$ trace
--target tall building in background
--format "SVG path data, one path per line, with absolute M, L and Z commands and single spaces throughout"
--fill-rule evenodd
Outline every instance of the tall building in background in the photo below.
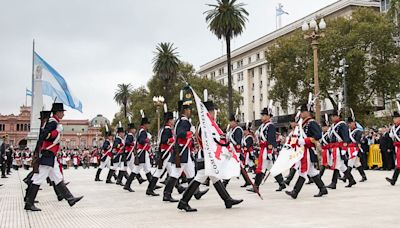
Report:
M 270 78 L 270 67 L 265 57 L 268 47 L 275 44 L 276 40 L 290 35 L 295 31 L 300 29 L 304 21 L 309 21 L 313 18 L 318 17 L 323 17 L 326 19 L 331 19 L 339 17 L 350 17 L 353 11 L 360 7 L 370 7 L 380 11 L 380 1 L 360 0 L 341 0 L 325 7 L 298 20 L 264 36 L 232 51 L 232 70 L 233 88 L 239 92 L 242 97 L 240 105 L 241 117 L 241 121 L 253 121 L 260 118 L 260 112 L 262 108 L 267 106 L 269 102 L 269 92 L 274 83 Z M 226 54 L 201 66 L 198 72 L 201 77 L 207 78 L 218 82 L 227 86 L 227 77 Z M 295 113 L 295 107 L 289 105 L 288 109 L 282 109 L 279 103 L 275 103 L 274 115 L 274 119 L 278 127 L 283 127 L 288 126 L 289 116 Z M 321 107 L 322 113 L 331 111 L 333 107 L 329 100 L 321 100 Z

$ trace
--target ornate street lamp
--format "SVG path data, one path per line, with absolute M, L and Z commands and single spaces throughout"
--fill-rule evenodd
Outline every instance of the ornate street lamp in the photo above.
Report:
M 313 48 L 314 70 L 314 96 L 316 96 L 316 108 L 315 106 L 316 115 L 315 117 L 317 122 L 320 123 L 321 113 L 321 108 L 319 98 L 319 91 L 318 68 L 318 49 L 319 41 L 318 43 L 319 38 L 324 37 L 325 35 L 324 31 L 326 28 L 326 24 L 323 18 L 321 18 L 318 25 L 317 20 L 313 19 L 309 22 L 304 22 L 302 26 L 302 29 L 304 33 L 304 39 L 305 39 L 311 42 L 312 50 Z
M 165 100 L 166 99 L 162 96 L 154 96 L 153 99 L 153 103 L 156 108 L 157 118 L 157 125 L 158 129 L 157 134 L 157 136 L 160 130 L 160 113 L 159 109 L 164 106 L 163 105 Z

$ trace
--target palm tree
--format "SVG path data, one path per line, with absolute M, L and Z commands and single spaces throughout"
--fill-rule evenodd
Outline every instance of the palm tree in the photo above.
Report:
M 129 98 L 132 91 L 132 86 L 129 82 L 129 84 L 119 84 L 117 85 L 117 89 L 114 96 L 114 100 L 116 101 L 118 105 L 122 105 L 124 109 L 124 114 L 125 120 L 127 117 L 127 107 Z
M 245 23 L 249 14 L 243 7 L 246 4 L 240 3 L 236 3 L 236 0 L 217 0 L 217 4 L 206 4 L 212 8 L 205 12 L 206 16 L 206 21 L 211 32 L 213 33 L 220 39 L 224 38 L 226 42 L 227 52 L 227 59 L 228 81 L 228 108 L 229 114 L 233 114 L 233 95 L 232 84 L 231 61 L 231 39 L 241 34 L 245 27 Z
M 158 44 L 154 53 L 155 55 L 153 59 L 153 71 L 164 83 L 164 96 L 167 101 L 169 97 L 169 93 L 167 89 L 169 88 L 169 83 L 175 80 L 179 71 L 179 66 L 180 62 L 179 58 L 178 53 L 172 43 L 162 43 L 164 42 Z

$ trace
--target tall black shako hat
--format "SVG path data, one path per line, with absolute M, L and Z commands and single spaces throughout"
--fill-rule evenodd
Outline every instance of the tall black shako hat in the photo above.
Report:
M 269 105 L 262 110 L 260 114 L 263 115 L 269 115 L 271 117 L 273 116 L 272 112 L 273 104 L 273 100 L 270 100 Z
M 128 130 L 133 129 L 135 128 L 135 124 L 132 122 L 131 117 L 130 115 L 128 118 L 129 123 L 128 124 Z
M 119 133 L 124 132 L 124 128 L 123 128 L 121 123 L 119 120 L 119 124 L 117 129 L 117 133 Z
M 167 105 L 168 104 L 164 103 L 164 108 L 163 106 L 164 110 L 164 113 L 163 118 L 166 123 L 168 120 L 174 119 L 174 114 L 173 112 L 169 112 L 168 109 Z
M 107 137 L 112 135 L 111 131 L 109 129 L 107 124 L 105 124 L 105 136 Z
M 66 111 L 64 108 L 63 103 L 53 103 L 52 106 L 51 112 L 56 113 L 54 112 L 61 111 Z
M 207 110 L 210 111 L 214 111 L 216 108 L 213 102 L 214 101 L 209 100 L 208 95 L 208 91 L 206 88 L 203 92 L 203 101 L 204 99 L 203 103 Z
M 304 112 L 307 111 L 311 113 L 315 112 L 314 111 L 314 106 L 316 98 L 313 98 L 313 94 L 311 93 L 309 93 L 308 99 L 307 103 L 302 104 L 300 107 L 300 112 Z
M 393 113 L 392 117 L 395 118 L 400 117 L 400 105 L 399 101 L 396 101 L 396 106 L 397 108 Z
M 49 119 L 51 117 L 51 113 L 53 112 L 49 111 L 41 111 L 40 114 L 40 119 L 39 117 L 40 120 Z
M 144 112 L 141 108 L 140 113 L 142 118 L 141 121 L 141 125 L 147 124 L 151 124 L 150 123 L 147 117 L 146 118 Z
M 189 86 L 185 86 L 180 92 L 180 98 L 178 102 L 178 111 L 181 112 L 185 109 L 190 109 L 192 108 L 193 100 L 193 96 L 191 90 Z
M 229 118 L 229 122 L 230 121 L 240 122 L 239 117 L 239 108 L 237 108 L 235 114 L 230 114 Z

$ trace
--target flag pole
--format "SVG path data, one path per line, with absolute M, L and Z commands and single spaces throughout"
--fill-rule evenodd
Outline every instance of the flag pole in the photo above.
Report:
M 33 39 L 32 54 L 32 77 L 31 75 L 32 79 L 32 85 L 31 90 L 32 94 L 31 99 L 31 106 L 33 109 L 33 101 L 35 93 L 34 88 L 34 62 L 35 46 L 35 39 Z

